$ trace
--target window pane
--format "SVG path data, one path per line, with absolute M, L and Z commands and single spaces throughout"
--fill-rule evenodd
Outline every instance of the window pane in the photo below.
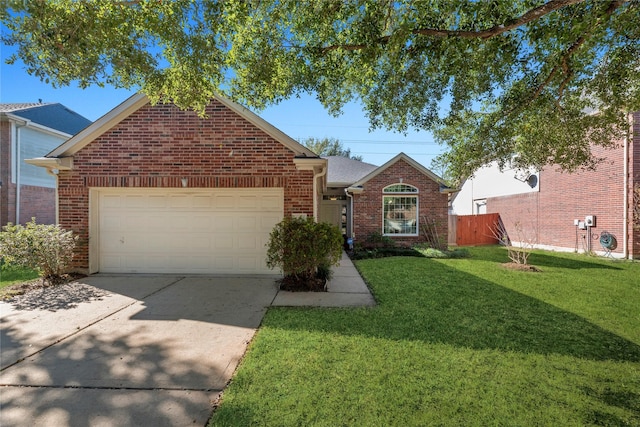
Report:
M 383 193 L 417 193 L 418 189 L 415 187 L 410 185 L 404 184 L 395 184 L 387 186 L 383 189 Z
M 417 196 L 383 196 L 383 230 L 384 234 L 417 234 L 418 227 L 417 220 Z

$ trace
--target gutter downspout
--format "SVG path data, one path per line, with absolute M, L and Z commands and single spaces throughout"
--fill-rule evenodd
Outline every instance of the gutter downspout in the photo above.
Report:
M 20 129 L 27 126 L 28 126 L 28 120 L 25 124 L 21 125 L 15 124 L 16 152 L 16 188 L 15 192 L 16 196 L 15 219 L 15 224 L 20 224 L 21 186 L 21 146 Z
M 623 174 L 624 178 L 623 195 L 623 221 L 624 227 L 623 250 L 623 258 L 627 259 L 629 256 L 628 242 L 629 238 L 629 220 L 628 216 L 629 212 L 629 169 L 629 136 L 631 124 L 630 118 L 630 114 L 627 114 L 627 129 L 624 140 L 624 155 Z
M 348 224 L 347 237 L 349 238 L 353 238 L 353 196 L 350 192 L 349 194 L 348 188 L 345 188 L 345 193 L 349 200 L 348 219 Z
M 313 187 L 313 212 L 314 220 L 318 223 L 318 195 L 317 186 L 318 178 L 323 178 L 326 174 L 328 169 L 328 165 L 322 168 L 322 170 L 316 174 L 314 172 Z

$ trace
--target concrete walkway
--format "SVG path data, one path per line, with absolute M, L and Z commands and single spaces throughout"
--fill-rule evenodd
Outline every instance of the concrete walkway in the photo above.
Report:
M 34 291 L 9 301 L 0 301 L 0 425 L 4 427 L 21 426 L 204 426 L 210 416 L 213 404 L 232 376 L 269 305 L 340 307 L 370 306 L 376 303 L 349 259 L 345 255 L 325 293 L 302 293 L 278 292 L 273 276 L 241 276 L 229 277 L 149 275 L 95 275 L 73 283 Z
M 375 301 L 369 289 L 348 256 L 343 252 L 339 266 L 333 267 L 333 277 L 328 283 L 327 292 L 295 292 L 279 291 L 272 304 L 274 306 L 301 306 L 324 307 L 348 307 L 371 306 L 375 306 Z

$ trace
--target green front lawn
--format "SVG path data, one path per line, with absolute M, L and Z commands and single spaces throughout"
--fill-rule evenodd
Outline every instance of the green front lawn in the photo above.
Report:
M 640 426 L 640 264 L 545 252 L 534 252 L 529 261 L 544 271 L 539 273 L 508 270 L 499 264 L 508 261 L 503 247 L 472 248 L 470 259 L 385 258 L 356 261 L 379 304 L 376 308 L 344 309 L 271 308 L 212 419 L 211 426 L 435 426 L 582 426 L 587 425 Z
M 0 265 L 0 291 L 5 288 L 12 285 L 36 279 L 39 277 L 39 273 L 36 271 L 20 267 L 16 267 L 7 265 Z

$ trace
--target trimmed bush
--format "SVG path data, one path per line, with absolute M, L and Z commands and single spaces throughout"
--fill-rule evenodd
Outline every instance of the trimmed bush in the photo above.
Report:
M 270 235 L 266 263 L 269 268 L 280 268 L 285 277 L 282 283 L 287 285 L 288 290 L 324 290 L 324 284 L 330 275 L 330 267 L 338 264 L 341 257 L 343 238 L 338 228 L 328 223 L 316 223 L 313 218 L 298 218 L 286 217 L 275 226 Z
M 52 284 L 58 282 L 67 271 L 73 258 L 73 253 L 78 237 L 73 235 L 72 231 L 66 231 L 57 225 L 37 224 L 34 218 L 24 226 L 20 225 L 7 224 L 0 233 L 0 255 L 5 263 L 37 270 L 45 280 Z

